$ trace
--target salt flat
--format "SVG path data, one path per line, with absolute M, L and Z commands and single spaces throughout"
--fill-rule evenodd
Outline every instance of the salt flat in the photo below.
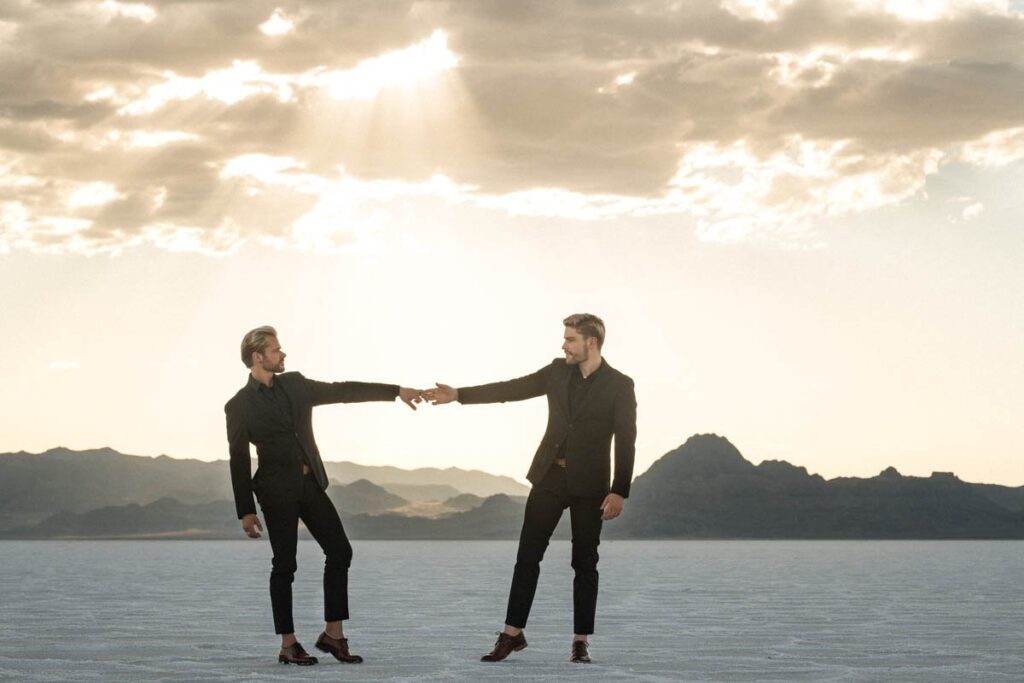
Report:
M 592 639 L 593 665 L 567 663 L 571 624 L 571 574 L 568 542 L 553 542 L 542 568 L 541 582 L 527 634 L 530 646 L 501 664 L 480 663 L 501 625 L 515 551 L 514 541 L 441 542 L 354 541 L 355 557 L 350 581 L 353 618 L 346 625 L 353 651 L 367 658 L 363 665 L 343 665 L 324 655 L 316 667 L 278 666 L 267 591 L 270 551 L 267 541 L 0 542 L 0 681 L 48 681 L 597 680 L 642 681 L 1024 681 L 1024 542 L 612 541 L 603 542 L 597 633 Z M 320 550 L 313 542 L 300 542 L 294 609 L 299 638 L 310 651 L 321 626 Z

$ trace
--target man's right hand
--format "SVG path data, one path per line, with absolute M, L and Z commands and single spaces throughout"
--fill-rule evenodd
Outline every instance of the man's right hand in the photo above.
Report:
M 458 390 L 448 385 L 440 383 L 436 383 L 436 388 L 427 390 L 423 392 L 423 396 L 434 405 L 439 405 L 451 402 L 458 399 Z
M 251 538 L 260 538 L 261 536 L 260 532 L 263 528 L 257 515 L 252 513 L 243 516 L 241 520 L 243 531 Z

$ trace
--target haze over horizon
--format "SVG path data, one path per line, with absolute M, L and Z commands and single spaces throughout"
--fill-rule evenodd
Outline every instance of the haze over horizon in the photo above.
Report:
M 592 311 L 607 322 L 606 359 L 635 379 L 639 407 L 636 474 L 696 432 L 725 435 L 752 463 L 781 458 L 821 475 L 870 477 L 891 465 L 907 476 L 950 470 L 966 481 L 1024 485 L 1024 304 L 1024 196 L 1024 2 L 992 0 L 723 0 L 719 3 L 285 2 L 18 0 L 0 5 L 0 326 L 7 350 L 0 404 L 0 452 L 109 446 L 124 453 L 226 459 L 223 404 L 246 381 L 237 346 L 245 330 L 268 323 L 279 329 L 289 368 L 316 379 L 466 385 L 522 376 L 559 357 L 562 317 Z M 544 427 L 545 401 L 407 410 L 399 403 L 325 406 L 313 413 L 324 458 L 378 465 L 477 469 L 522 480 Z

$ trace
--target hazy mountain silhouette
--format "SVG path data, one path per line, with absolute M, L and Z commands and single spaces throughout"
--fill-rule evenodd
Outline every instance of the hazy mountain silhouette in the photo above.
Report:
M 432 500 L 440 500 L 460 492 L 486 497 L 501 493 L 511 495 L 527 495 L 529 488 L 509 477 L 489 474 L 478 470 L 466 470 L 454 467 L 446 468 L 419 468 L 410 470 L 389 466 L 376 466 L 362 465 L 350 462 L 324 462 L 329 478 L 335 479 L 342 483 L 348 483 L 360 479 L 368 479 L 409 500 L 424 500 L 406 495 L 391 485 L 434 485 L 451 487 L 456 492 Z
M 124 506 L 111 506 L 83 513 L 59 512 L 33 527 L 17 529 L 8 533 L 8 537 L 49 538 L 236 538 L 240 533 L 240 524 L 235 518 L 233 502 L 219 501 L 195 504 L 186 504 L 171 498 L 162 498 L 146 505 L 132 503 Z
M 204 538 L 243 539 L 239 523 L 235 516 L 233 503 L 225 501 L 187 505 L 168 497 L 145 505 L 111 506 L 83 513 L 60 512 L 33 526 L 13 529 L 3 535 L 8 538 Z M 391 513 L 373 515 L 364 513 L 350 514 L 346 500 L 339 493 L 340 503 L 339 510 L 349 537 L 356 539 L 511 539 L 517 537 L 522 521 L 523 503 L 501 494 L 485 499 L 479 507 L 438 519 L 405 516 Z M 309 533 L 303 530 L 299 537 L 309 538 Z M 567 537 L 564 527 L 558 537 Z M 342 494 L 346 487 L 338 487 Z
M 460 491 L 452 486 L 440 484 L 406 484 L 390 482 L 384 482 L 379 485 L 386 490 L 411 502 L 436 501 L 442 501 L 460 495 Z
M 365 479 L 361 479 L 346 485 L 333 483 L 327 489 L 328 495 L 341 514 L 348 514 L 379 513 L 406 505 L 408 501 Z
M 0 529 L 59 511 L 82 512 L 109 506 L 118 506 L 130 503 L 146 504 L 165 497 L 171 497 L 187 504 L 232 499 L 226 461 L 212 463 L 159 456 L 155 458 L 125 455 L 108 448 L 82 451 L 54 448 L 40 454 L 18 453 L 0 455 Z
M 54 448 L 38 455 L 24 452 L 0 454 L 0 531 L 38 521 L 58 511 L 81 512 L 133 503 L 144 505 L 163 498 L 173 498 L 184 503 L 199 503 L 233 499 L 227 461 L 204 462 L 199 460 L 126 455 L 109 448 L 75 451 L 64 448 Z M 471 486 L 487 495 L 498 492 L 520 495 L 528 489 L 510 478 L 456 468 L 411 470 L 330 462 L 325 464 L 333 478 L 345 484 L 362 478 L 375 482 L 388 481 L 410 486 L 429 487 L 417 491 L 420 496 L 432 490 L 441 501 L 462 492 L 475 493 L 458 485 Z M 358 472 L 362 476 L 347 478 L 352 472 Z
M 634 482 L 623 518 L 605 525 L 605 536 L 616 538 L 1024 538 L 1024 489 L 963 482 L 951 473 L 935 473 L 929 477 L 905 477 L 891 467 L 875 477 L 826 479 L 783 461 L 766 461 L 755 467 L 726 438 L 708 434 L 691 437 L 682 446 L 664 455 Z M 8 537 L 241 537 L 229 494 L 214 502 L 195 500 L 227 486 L 227 464 L 176 461 L 219 482 L 179 477 L 169 458 L 135 458 L 104 449 L 76 454 L 59 449 L 36 457 L 45 467 L 33 471 L 24 454 L 0 456 L 0 491 L 18 492 L 12 499 L 0 496 L 4 506 L 26 516 L 14 531 L 11 512 L 1 532 Z M 369 481 L 329 486 L 328 493 L 336 503 L 352 538 L 440 539 L 516 538 L 522 521 L 524 498 L 498 494 L 482 500 L 472 495 L 459 495 L 437 504 L 460 511 L 432 518 L 402 515 L 417 505 Z M 130 495 L 124 479 L 140 482 L 139 489 L 151 494 L 161 490 L 151 473 L 164 475 L 163 489 L 185 490 L 190 503 L 162 496 L 144 503 L 100 504 L 95 509 L 74 511 L 61 497 L 80 507 L 105 493 L 94 472 L 83 472 L 83 463 L 74 460 L 81 454 L 86 462 L 98 462 L 107 480 L 120 482 L 107 498 Z M 568 518 L 566 514 L 555 537 L 565 537 Z M 141 460 L 160 464 L 147 473 Z M 39 483 L 34 477 L 42 472 L 50 478 Z M 187 491 L 187 481 L 196 481 L 195 489 Z
M 677 537 L 682 538 L 1024 538 L 1024 515 L 1020 508 L 1020 489 L 965 483 L 948 473 L 936 473 L 929 477 L 904 477 L 891 466 L 874 478 L 839 478 L 828 481 L 783 461 L 766 461 L 755 467 L 725 438 L 712 434 L 692 436 L 681 446 L 662 457 L 635 481 L 622 525 L 608 525 L 609 535 L 645 538 Z
M 447 506 L 459 510 L 464 511 L 480 507 L 483 503 L 485 499 L 471 494 L 461 494 L 447 499 L 443 502 Z

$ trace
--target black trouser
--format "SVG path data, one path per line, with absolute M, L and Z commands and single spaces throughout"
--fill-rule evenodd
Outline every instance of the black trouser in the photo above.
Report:
M 572 566 L 575 571 L 573 586 L 574 632 L 578 634 L 593 634 L 598 588 L 598 548 L 602 523 L 600 506 L 604 497 L 579 497 L 568 494 L 565 469 L 554 464 L 543 480 L 532 488 L 527 501 L 506 616 L 506 623 L 517 628 L 525 628 L 534 597 L 540 571 L 540 565 L 552 534 L 565 508 L 569 507 L 572 532 Z
M 283 502 L 274 500 L 260 501 L 273 554 L 272 567 L 270 578 L 270 593 L 276 634 L 294 633 L 292 614 L 292 584 L 296 569 L 297 525 L 300 518 L 326 555 L 323 579 L 325 622 L 348 619 L 348 571 L 352 556 L 352 550 L 337 512 L 329 498 L 310 474 L 303 477 L 303 488 L 300 500 Z

